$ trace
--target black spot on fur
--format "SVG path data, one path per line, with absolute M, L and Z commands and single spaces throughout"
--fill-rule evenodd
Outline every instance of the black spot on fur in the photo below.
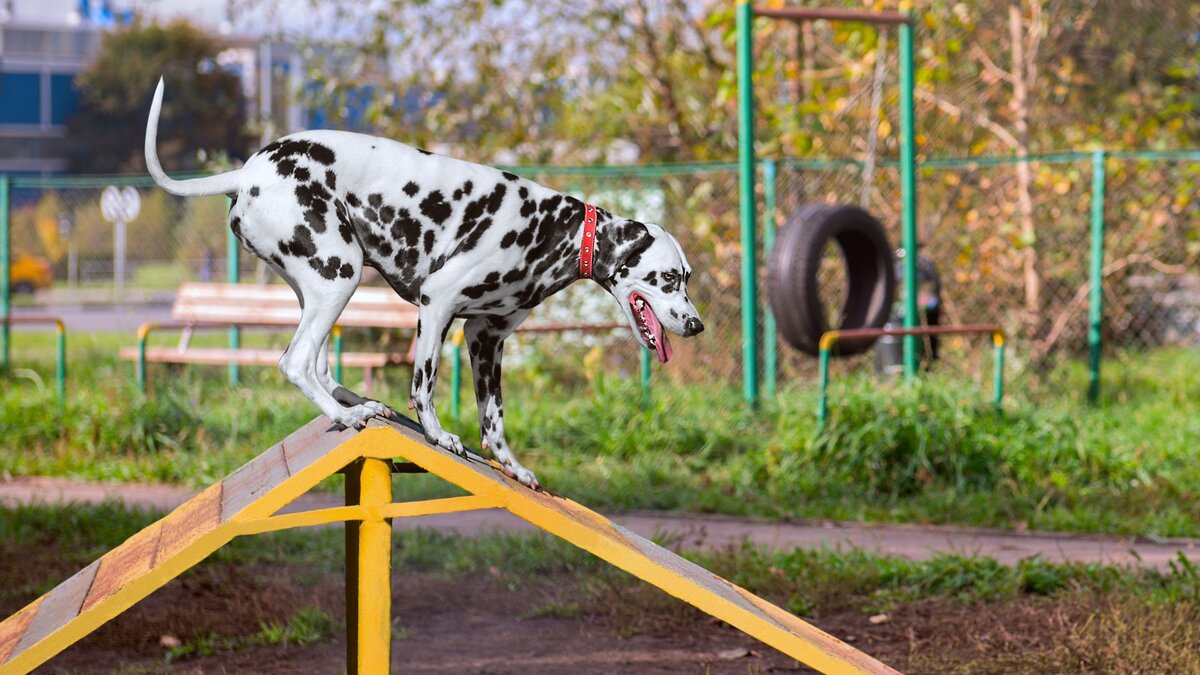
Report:
M 464 195 L 470 195 L 473 190 L 473 185 L 472 181 L 468 180 L 464 183 L 462 188 Z
M 504 197 L 506 193 L 506 187 L 502 184 L 497 184 L 488 198 L 487 203 L 487 208 L 488 212 L 493 214 L 497 212 L 503 203 Z
M 331 191 L 336 189 L 336 174 L 331 170 L 327 170 L 325 174 L 325 182 L 328 187 Z
M 293 174 L 296 179 L 300 181 L 307 181 L 311 179 L 311 175 L 307 168 L 301 167 L 297 167 Z
M 326 228 L 325 221 L 322 215 L 318 213 L 315 209 L 310 209 L 305 211 L 304 217 L 307 224 L 317 233 L 323 233 Z
M 392 222 L 390 231 L 393 241 L 408 247 L 413 247 L 417 245 L 421 232 L 421 224 L 405 209 L 400 209 L 395 220 Z
M 528 196 L 528 190 L 524 185 L 518 189 L 518 194 L 521 199 L 526 199 Z
M 500 244 L 501 248 L 508 248 L 515 244 L 518 236 L 518 231 L 509 231 L 503 237 Z
M 348 192 L 346 196 L 346 200 L 349 205 L 353 207 L 360 207 L 361 203 L 357 195 L 352 192 Z
M 353 242 L 353 229 L 348 223 L 342 222 L 339 226 L 339 233 L 344 241 L 348 244 Z
M 332 256 L 326 262 L 317 256 L 309 257 L 309 264 L 314 269 L 323 277 L 330 280 L 337 279 L 343 268 L 343 264 L 339 256 Z M 344 267 L 349 267 L 348 262 Z M 350 273 L 352 276 L 352 268 Z
M 420 205 L 421 213 L 438 225 L 443 224 L 450 215 L 452 211 L 452 207 L 445 201 L 441 192 L 436 189 L 428 194 Z
M 435 234 L 433 230 L 425 231 L 424 238 L 424 251 L 426 255 L 431 253 L 435 240 Z
M 509 181 L 514 181 L 518 180 L 518 176 L 507 171 L 503 171 L 502 174 L 505 179 Z
M 308 257 L 313 256 L 316 252 L 315 244 L 313 240 L 311 231 L 306 227 L 302 225 L 297 225 L 294 230 L 292 239 L 286 242 L 280 242 L 279 245 L 280 252 L 284 254 L 299 257 Z
M 371 207 L 378 209 L 382 204 L 382 195 L 379 193 L 371 193 L 368 198 L 368 202 Z
M 389 224 L 394 220 L 396 213 L 394 208 L 390 206 L 383 206 L 378 213 L 380 223 L 385 226 Z
M 432 153 L 424 149 L 417 148 L 418 152 L 422 154 L 427 156 L 432 155 Z
M 431 298 L 427 295 L 422 294 L 420 297 L 420 301 L 422 305 L 427 305 L 431 303 Z
M 413 182 L 409 181 L 403 188 L 403 192 L 410 197 L 414 197 L 419 191 L 419 186 Z
M 260 192 L 260 190 L 258 186 L 253 186 L 250 190 L 250 195 L 251 197 L 255 197 L 259 196 Z
M 276 164 L 276 169 L 279 175 L 286 178 L 291 176 L 297 167 L 296 162 L 291 159 L 283 159 Z
M 336 160 L 336 155 L 332 149 L 324 145 L 315 142 L 311 144 L 309 156 L 316 161 L 324 165 L 332 165 Z

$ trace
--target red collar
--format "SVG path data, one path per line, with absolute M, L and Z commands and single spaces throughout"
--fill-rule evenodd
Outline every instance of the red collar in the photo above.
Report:
M 597 210 L 595 206 L 585 203 L 584 224 L 580 252 L 580 278 L 592 278 L 593 272 L 593 260 L 595 249 L 595 231 L 597 223 Z

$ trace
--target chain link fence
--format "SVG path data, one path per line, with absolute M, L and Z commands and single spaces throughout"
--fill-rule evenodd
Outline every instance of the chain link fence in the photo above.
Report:
M 1014 371 L 1036 373 L 1058 359 L 1084 356 L 1088 351 L 1089 265 L 1097 166 L 1089 153 L 1036 157 L 1025 176 L 1012 159 L 926 160 L 918 171 L 920 254 L 936 266 L 941 280 L 941 324 L 1000 323 L 1010 337 L 1010 362 Z M 60 306 L 168 307 L 181 282 L 227 280 L 225 198 L 181 199 L 165 194 L 146 179 L 50 178 L 12 177 L 9 222 L 17 310 L 30 305 L 49 312 Z M 678 237 L 694 270 L 688 291 L 702 314 L 707 330 L 696 339 L 675 338 L 672 364 L 650 366 L 651 382 L 700 382 L 737 392 L 742 382 L 741 248 L 736 167 L 728 163 L 653 167 L 517 168 L 519 174 L 629 217 L 661 224 Z M 1144 349 L 1200 343 L 1200 206 L 1197 202 L 1200 153 L 1112 153 L 1102 162 L 1105 196 L 1103 279 L 1104 343 L 1109 350 Z M 868 173 L 860 161 L 783 160 L 776 163 L 772 224 L 782 228 L 804 203 L 862 203 L 883 222 L 893 245 L 900 244 L 899 180 L 895 162 L 882 162 Z M 597 378 L 637 381 L 643 375 L 642 353 L 625 329 L 606 333 L 529 334 L 512 339 L 505 366 L 527 369 L 530 382 L 593 384 Z M 589 284 L 576 284 L 536 310 L 530 322 L 624 322 L 616 302 Z M 987 336 L 942 338 L 937 369 L 988 383 L 992 364 Z M 113 225 L 100 214 L 100 193 L 110 182 L 139 190 L 142 210 L 128 225 L 123 279 L 118 279 Z M 816 361 L 775 340 L 777 386 L 811 386 L 816 377 Z M 832 244 L 822 274 L 828 305 L 835 308 L 844 289 L 844 270 Z M 260 261 L 244 252 L 240 257 L 239 281 L 278 282 Z M 879 368 L 870 354 L 835 361 L 834 377 Z M 48 264 L 51 280 L 27 279 L 30 259 Z M 765 254 L 760 249 L 761 332 L 765 315 Z M 760 179 L 760 208 L 769 189 Z

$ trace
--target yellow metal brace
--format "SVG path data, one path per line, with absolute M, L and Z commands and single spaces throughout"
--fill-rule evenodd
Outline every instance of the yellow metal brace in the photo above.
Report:
M 473 455 L 461 457 L 428 445 L 412 423 L 373 420 L 362 432 L 335 428 L 326 418 L 318 418 L 217 484 L 204 491 L 0 624 L 0 675 L 29 672 L 198 562 L 234 537 L 342 521 L 346 522 L 347 672 L 377 674 L 389 671 L 391 634 L 391 518 L 500 507 L 654 585 L 816 669 L 829 673 L 895 673 L 891 668 L 758 597 L 568 499 L 530 490 L 507 477 L 496 465 Z M 469 496 L 392 504 L 392 460 L 408 461 L 467 491 Z M 283 515 L 275 512 L 339 470 L 346 473 L 347 506 Z

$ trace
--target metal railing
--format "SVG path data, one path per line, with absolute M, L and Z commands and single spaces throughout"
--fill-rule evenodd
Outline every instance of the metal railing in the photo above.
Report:
M 946 326 L 928 326 L 909 328 L 857 329 L 825 332 L 819 342 L 819 387 L 818 422 L 822 427 L 826 423 L 828 415 L 828 396 L 829 362 L 832 349 L 838 341 L 859 338 L 875 338 L 887 336 L 903 337 L 908 336 L 927 336 L 992 334 L 994 349 L 993 402 L 997 408 L 1001 407 L 1004 390 L 1003 376 L 1005 355 L 1005 335 L 1002 327 L 995 324 Z

